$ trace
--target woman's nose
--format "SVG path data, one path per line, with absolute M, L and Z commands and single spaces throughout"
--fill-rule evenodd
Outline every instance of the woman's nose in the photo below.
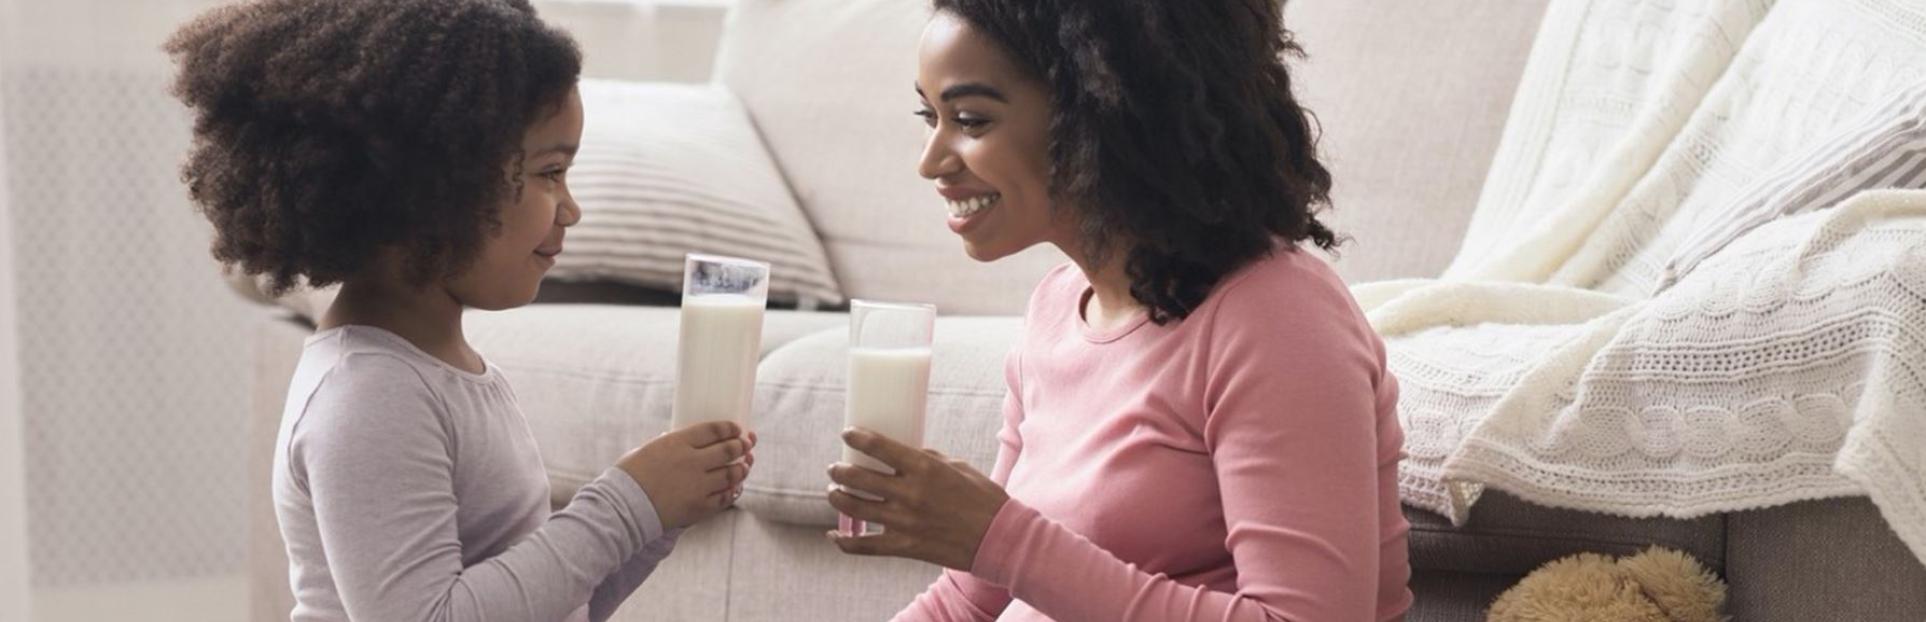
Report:
M 961 160 L 949 145 L 947 133 L 942 132 L 932 132 L 929 138 L 918 166 L 919 176 L 933 180 L 962 171 Z

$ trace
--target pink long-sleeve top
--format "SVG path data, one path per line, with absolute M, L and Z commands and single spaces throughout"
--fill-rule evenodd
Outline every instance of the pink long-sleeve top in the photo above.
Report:
M 1030 300 L 1024 337 L 1005 365 L 1009 389 L 994 476 L 1012 495 L 983 538 L 970 572 L 948 571 L 896 618 L 900 620 L 1021 620 L 1096 621 L 1287 620 L 1316 622 L 1400 619 L 1411 602 L 1406 533 L 1395 486 L 1403 436 L 1395 414 L 1397 383 L 1386 367 L 1385 350 L 1333 269 L 1312 254 L 1286 246 L 1226 277 L 1190 318 L 1160 326 L 1143 317 L 1114 330 L 1094 330 L 1080 313 L 1090 285 L 1081 271 L 1066 264 L 1047 275 Z

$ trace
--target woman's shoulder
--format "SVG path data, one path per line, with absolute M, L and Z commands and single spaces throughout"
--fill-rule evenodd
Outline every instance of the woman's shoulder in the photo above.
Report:
M 1198 333 L 1214 366 L 1225 369 L 1256 365 L 1269 373 L 1332 380 L 1358 373 L 1376 383 L 1385 366 L 1383 344 L 1335 271 L 1322 257 L 1302 248 L 1281 247 L 1274 253 L 1246 267 L 1226 279 L 1193 317 L 1203 318 Z
M 1328 262 L 1314 252 L 1295 245 L 1281 244 L 1270 253 L 1227 275 L 1196 313 L 1219 320 L 1252 317 L 1274 320 L 1284 317 L 1338 319 L 1363 319 L 1347 286 Z

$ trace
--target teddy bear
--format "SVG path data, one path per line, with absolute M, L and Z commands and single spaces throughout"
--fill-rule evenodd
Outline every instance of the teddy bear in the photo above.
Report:
M 1622 559 L 1595 553 L 1581 553 L 1549 562 L 1500 595 L 1488 610 L 1488 622 L 1722 622 L 1727 619 L 1721 612 L 1726 596 L 1726 584 L 1689 555 L 1657 546 Z

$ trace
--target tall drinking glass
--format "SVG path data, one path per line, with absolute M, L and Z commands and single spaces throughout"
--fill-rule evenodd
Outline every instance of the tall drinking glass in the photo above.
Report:
M 769 265 L 759 261 L 691 253 L 686 259 L 679 334 L 677 381 L 671 427 L 675 430 L 698 422 L 725 420 L 748 424 L 767 296 Z
M 932 305 L 854 300 L 851 307 L 845 426 L 865 428 L 907 445 L 920 448 L 923 444 L 925 415 L 932 354 L 931 347 L 936 310 Z M 885 473 L 895 473 L 890 467 L 845 445 L 843 462 Z M 840 522 L 841 531 L 849 536 L 869 532 L 866 522 L 842 515 Z M 851 494 L 876 499 L 870 494 L 852 490 Z

